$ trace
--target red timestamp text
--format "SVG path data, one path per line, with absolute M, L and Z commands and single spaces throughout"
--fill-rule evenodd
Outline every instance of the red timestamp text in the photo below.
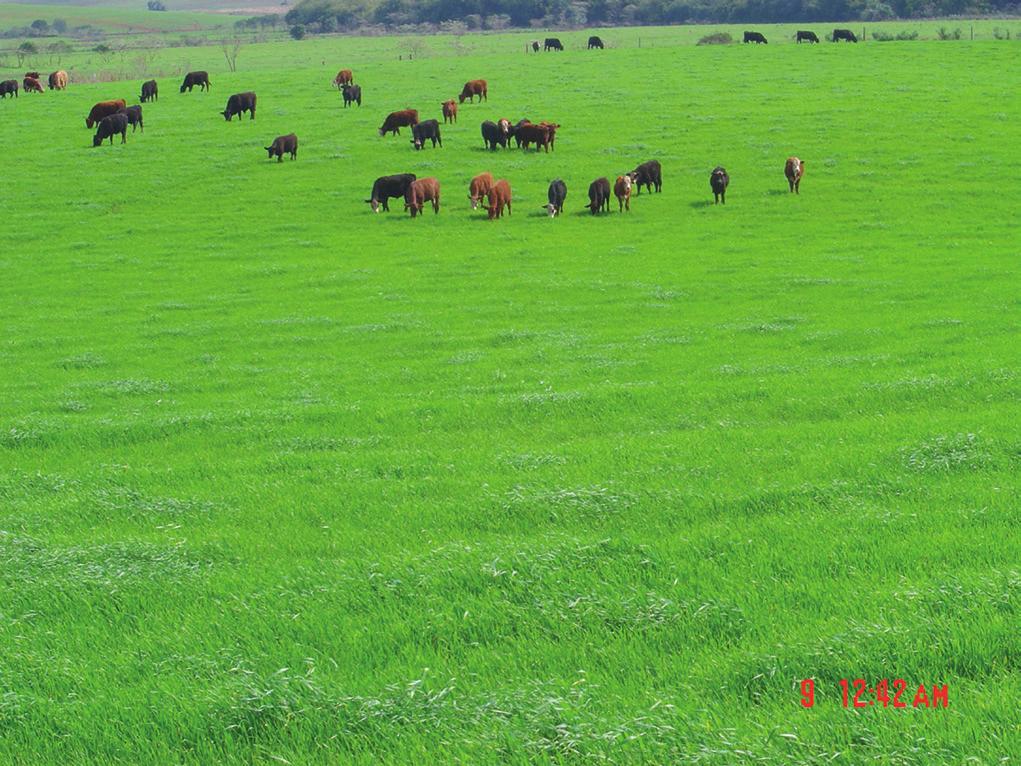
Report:
M 891 707 L 895 709 L 916 708 L 949 708 L 949 689 L 947 684 L 929 686 L 925 684 L 910 685 L 904 680 L 899 678 L 891 680 L 883 678 L 871 688 L 864 679 L 840 679 L 839 686 L 843 708 Z M 815 679 L 805 679 L 800 682 L 801 698 L 801 705 L 806 708 L 814 707 L 816 698 Z

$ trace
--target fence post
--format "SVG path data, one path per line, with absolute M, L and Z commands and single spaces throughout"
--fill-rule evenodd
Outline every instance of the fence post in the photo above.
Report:
M 972 24 L 971 29 L 971 39 L 973 42 L 974 38 L 974 27 Z

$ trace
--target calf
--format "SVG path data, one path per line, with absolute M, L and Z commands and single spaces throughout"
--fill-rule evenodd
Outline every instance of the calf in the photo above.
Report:
M 551 218 L 558 216 L 562 213 L 563 207 L 567 194 L 567 188 L 565 183 L 560 179 L 556 179 L 550 183 L 548 190 L 548 203 L 545 208 Z
M 417 110 L 407 109 L 390 113 L 379 130 L 379 135 L 382 136 L 389 132 L 395 135 L 400 135 L 400 127 L 408 127 L 416 125 L 419 122 Z
M 744 31 L 743 42 L 746 43 L 766 44 L 767 42 L 766 38 L 761 33 L 752 31 Z
M 128 122 L 132 127 L 132 132 L 135 132 L 136 128 L 141 128 L 144 134 L 144 127 L 142 115 L 142 109 L 140 105 L 133 105 L 133 106 L 124 108 L 119 112 L 126 115 Z
M 607 178 L 601 177 L 591 183 L 588 191 L 590 202 L 587 206 L 594 215 L 604 210 L 609 212 L 610 190 L 610 185 Z
M 19 85 L 16 80 L 11 79 L 0 82 L 0 98 L 6 98 L 9 94 L 14 98 L 18 98 Z
M 442 102 L 442 112 L 445 124 L 448 122 L 453 123 L 457 123 L 458 105 L 453 99 Z
M 349 107 L 352 103 L 356 103 L 361 107 L 362 99 L 362 93 L 360 85 L 347 84 L 340 86 L 345 108 Z
M 23 88 L 26 93 L 33 92 L 43 93 L 44 89 L 40 81 L 36 78 L 26 77 L 23 81 Z
M 422 149 L 426 140 L 431 140 L 433 148 L 436 148 L 437 142 L 442 148 L 442 141 L 440 133 L 439 124 L 436 119 L 430 119 L 418 123 L 412 126 L 412 138 L 411 142 L 414 146 L 416 150 Z
M 588 40 L 588 49 L 604 49 L 604 44 L 600 37 L 596 36 L 590 36 Z
M 495 150 L 498 144 L 503 147 L 507 147 L 507 135 L 497 123 L 488 120 L 481 123 L 481 132 L 486 148 L 491 150 Z
M 110 138 L 110 144 L 113 145 L 113 138 L 116 134 L 120 133 L 122 137 L 122 144 L 126 143 L 126 135 L 128 123 L 128 116 L 121 112 L 106 116 L 99 123 L 96 134 L 93 139 L 93 147 L 97 147 L 101 145 L 106 138 Z
M 819 39 L 816 34 L 812 31 L 798 30 L 796 34 L 796 42 L 800 44 L 802 42 L 815 43 L 819 43 Z
M 459 95 L 459 103 L 463 103 L 467 98 L 471 103 L 476 95 L 480 98 L 480 102 L 484 100 L 488 100 L 488 88 L 486 80 L 479 79 L 466 82 L 463 87 L 462 91 Z
M 629 174 L 622 176 L 618 176 L 615 182 L 614 189 L 615 196 L 617 197 L 620 208 L 620 212 L 623 212 L 626 208 L 629 213 L 630 209 L 630 202 L 632 187 L 632 180 Z
M 268 152 L 268 158 L 271 159 L 276 155 L 278 162 L 282 162 L 284 154 L 290 154 L 292 161 L 296 159 L 298 144 L 298 137 L 293 133 L 275 138 L 270 146 L 265 148 Z
M 485 172 L 473 178 L 470 183 L 469 196 L 472 210 L 476 210 L 482 198 L 486 196 L 494 183 L 494 179 L 491 173 Z
M 240 121 L 245 111 L 250 112 L 250 120 L 254 120 L 256 109 L 256 104 L 257 98 L 255 92 L 245 92 L 243 93 L 235 94 L 229 97 L 226 108 L 222 113 L 224 117 L 227 121 L 232 121 L 233 116 L 238 116 Z
M 417 179 L 411 183 L 405 195 L 405 209 L 409 210 L 412 218 L 423 212 L 424 203 L 428 201 L 432 203 L 434 214 L 438 214 L 440 205 L 440 185 L 436 178 Z
M 90 129 L 104 118 L 109 115 L 118 113 L 126 107 L 126 102 L 122 99 L 115 99 L 96 103 L 91 109 L 89 114 L 85 119 L 86 126 Z
M 857 43 L 859 41 L 851 29 L 833 29 L 832 42 L 838 42 L 842 40 L 849 42 Z
M 784 172 L 789 184 L 790 192 L 799 194 L 799 185 L 804 172 L 804 162 L 797 157 L 791 157 L 786 160 Z
M 544 42 L 544 51 L 548 51 L 553 50 L 562 51 L 564 50 L 563 46 L 561 42 L 558 38 L 546 38 Z
M 68 75 L 66 71 L 62 70 L 59 70 L 50 74 L 48 79 L 50 90 L 65 90 L 68 83 Z
M 158 88 L 156 80 L 151 80 L 142 84 L 141 89 L 141 95 L 140 99 L 143 104 L 149 101 L 158 101 Z
M 727 187 L 729 184 L 729 176 L 726 171 L 722 166 L 718 166 L 711 172 L 710 181 L 711 188 L 714 194 L 714 204 L 725 203 L 725 196 Z
M 184 93 L 186 89 L 190 93 L 193 87 L 199 86 L 201 91 L 209 90 L 211 87 L 207 71 L 195 71 L 187 73 L 180 88 L 180 92 Z
M 511 189 L 508 181 L 504 179 L 499 179 L 490 189 L 488 195 L 488 219 L 493 220 L 502 216 L 504 207 L 506 207 L 508 216 L 511 216 Z
M 654 186 L 657 193 L 662 191 L 661 166 L 658 160 L 652 160 L 641 164 L 628 174 L 636 186 L 636 194 L 640 195 L 642 186 L 645 185 L 651 194 Z
M 381 209 L 389 213 L 388 199 L 393 198 L 404 198 L 410 186 L 416 179 L 416 174 L 406 173 L 380 177 L 374 182 L 370 198 L 364 202 L 370 204 L 374 213 L 378 213 Z
M 353 84 L 353 74 L 351 69 L 341 69 L 338 73 L 334 80 L 333 84 L 339 88 L 346 84 Z

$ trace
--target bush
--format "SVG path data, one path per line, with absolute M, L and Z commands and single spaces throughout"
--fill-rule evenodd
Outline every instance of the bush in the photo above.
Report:
M 953 30 L 949 30 L 941 26 L 937 32 L 938 40 L 961 40 L 963 35 L 962 31 L 959 27 Z
M 697 45 L 716 45 L 729 44 L 733 43 L 733 37 L 727 32 L 717 32 L 704 36 L 698 40 Z
M 295 25 L 290 28 L 290 35 L 293 39 L 297 40 L 301 40 L 305 37 L 306 33 L 305 25 Z
M 901 31 L 895 35 L 881 30 L 873 30 L 871 33 L 872 39 L 876 41 L 904 41 L 917 40 L 919 35 L 918 31 Z

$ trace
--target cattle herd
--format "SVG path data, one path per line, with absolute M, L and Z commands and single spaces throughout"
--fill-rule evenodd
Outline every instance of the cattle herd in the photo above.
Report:
M 650 193 L 662 191 L 662 167 L 658 160 L 650 160 L 616 177 L 612 186 L 608 177 L 600 177 L 589 184 L 587 209 L 594 215 L 609 211 L 614 196 L 620 213 L 630 211 L 632 194 L 639 196 L 643 187 Z M 389 210 L 389 199 L 401 199 L 413 219 L 423 212 L 426 202 L 439 214 L 441 193 L 437 178 L 418 178 L 413 172 L 377 177 L 367 202 L 375 213 Z M 518 149 L 526 151 L 532 146 L 548 154 L 553 149 L 560 124 L 550 121 L 533 122 L 526 118 L 513 123 L 507 118 L 481 121 L 483 145 L 489 151 L 509 148 L 512 140 Z M 97 147 L 119 135 L 126 144 L 127 128 L 144 131 L 141 105 L 128 106 L 123 98 L 95 103 L 85 120 L 86 128 L 96 128 L 92 146 Z M 471 179 L 468 195 L 472 211 L 484 204 L 490 221 L 512 213 L 512 191 L 509 181 L 484 172 Z M 443 147 L 439 119 L 419 120 L 419 111 L 409 108 L 389 113 L 377 133 L 399 135 L 402 127 L 410 128 L 414 150 Z M 441 103 L 443 124 L 457 123 L 459 104 L 488 101 L 488 83 L 484 79 L 466 81 L 456 101 L 451 98 Z M 250 91 L 231 95 L 222 114 L 228 122 L 248 112 L 250 121 L 255 119 L 257 95 Z M 362 88 L 355 84 L 352 69 L 341 69 L 332 82 L 343 95 L 344 107 L 362 104 Z M 562 214 L 568 190 L 565 182 L 558 177 L 549 184 L 545 211 L 551 219 Z M 298 138 L 295 133 L 277 137 L 266 148 L 269 159 L 297 158 Z M 710 174 L 709 182 L 715 204 L 725 204 L 730 178 L 725 168 L 717 165 Z M 797 157 L 788 157 L 783 170 L 791 193 L 799 193 L 805 163 Z M 206 71 L 188 71 L 180 87 L 180 93 L 212 90 Z M 39 72 L 26 72 L 22 85 L 25 92 L 44 92 Z M 141 84 L 140 102 L 158 101 L 158 85 L 154 79 Z M 50 90 L 66 89 L 69 76 L 62 70 L 48 75 Z M 18 97 L 18 80 L 0 81 L 0 97 Z M 858 42 L 851 31 L 836 29 L 832 39 Z M 559 38 L 546 38 L 544 50 L 564 50 Z M 798 30 L 797 41 L 819 42 L 814 32 Z M 744 42 L 766 43 L 764 36 L 756 32 L 745 32 Z M 603 49 L 604 43 L 599 37 L 591 36 L 587 48 Z M 532 50 L 539 50 L 539 41 L 532 41 Z

